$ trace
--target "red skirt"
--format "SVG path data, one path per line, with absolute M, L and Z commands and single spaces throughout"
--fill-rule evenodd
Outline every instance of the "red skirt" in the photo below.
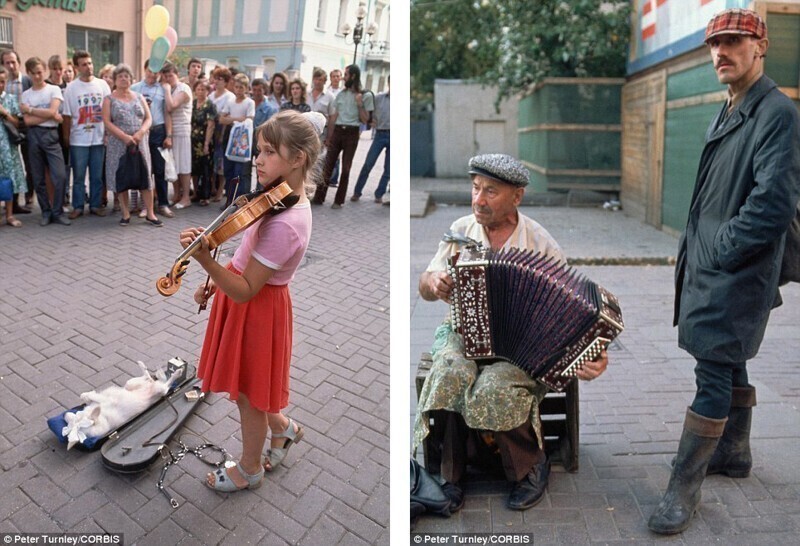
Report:
M 228 392 L 231 400 L 236 401 L 241 393 L 245 395 L 253 407 L 269 413 L 276 413 L 288 406 L 289 394 L 289 371 L 292 347 L 292 329 L 293 319 L 291 299 L 287 285 L 280 286 L 265 284 L 256 296 L 244 304 L 236 303 L 220 290 L 215 293 L 197 374 L 202 379 L 203 391 Z M 242 274 L 229 264 L 227 268 L 237 274 Z

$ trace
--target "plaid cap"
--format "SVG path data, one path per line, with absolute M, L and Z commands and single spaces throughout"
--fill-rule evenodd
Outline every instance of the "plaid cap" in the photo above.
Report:
M 765 23 L 761 17 L 754 11 L 736 8 L 732 8 L 723 11 L 714 16 L 709 22 L 706 29 L 705 38 L 706 43 L 714 37 L 723 34 L 732 34 L 749 35 L 759 39 L 767 38 L 767 28 Z
M 472 175 L 480 175 L 513 185 L 519 187 L 524 187 L 528 185 L 530 174 L 520 161 L 507 154 L 484 154 L 472 157 L 469 161 L 469 168 L 468 173 Z

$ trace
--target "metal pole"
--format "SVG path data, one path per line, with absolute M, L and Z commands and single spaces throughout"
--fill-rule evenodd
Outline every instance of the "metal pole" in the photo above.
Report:
M 360 42 L 355 42 L 354 53 L 353 64 L 355 65 L 357 61 L 357 51 L 359 43 Z

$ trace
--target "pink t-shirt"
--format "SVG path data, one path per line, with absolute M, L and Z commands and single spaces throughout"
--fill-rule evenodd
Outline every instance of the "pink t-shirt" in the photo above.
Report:
M 262 264 L 276 271 L 267 284 L 284 285 L 291 281 L 306 252 L 311 234 L 312 222 L 310 203 L 297 205 L 275 216 L 266 216 L 248 228 L 245 232 L 241 243 L 235 252 L 231 262 L 238 271 L 243 272 L 251 256 Z

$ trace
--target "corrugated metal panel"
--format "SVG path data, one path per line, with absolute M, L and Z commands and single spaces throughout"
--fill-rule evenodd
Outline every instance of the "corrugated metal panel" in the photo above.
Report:
M 769 39 L 770 43 L 765 61 L 765 73 L 771 77 L 781 87 L 797 87 L 800 80 L 800 14 L 784 14 L 770 13 L 768 17 Z
M 704 144 L 704 136 L 710 122 L 722 104 L 706 104 L 677 109 L 666 110 L 662 205 L 662 224 L 681 232 L 685 227 L 700 158 Z

